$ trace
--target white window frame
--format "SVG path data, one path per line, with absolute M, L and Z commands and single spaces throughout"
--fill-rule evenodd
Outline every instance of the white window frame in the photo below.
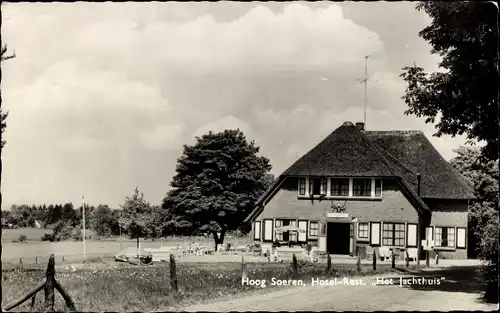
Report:
M 328 191 L 328 181 L 329 179 L 325 177 L 321 177 L 320 180 L 320 196 L 326 196 Z
M 307 180 L 306 187 L 306 197 L 312 197 L 310 196 L 317 197 L 323 197 L 327 196 L 328 190 L 328 178 L 326 177 L 307 177 L 306 182 Z M 317 180 L 319 184 L 319 194 L 314 194 L 314 185 L 312 185 L 313 180 Z
M 307 180 L 309 180 L 305 177 L 299 177 L 298 180 L 298 195 L 301 196 L 306 196 L 308 193 L 308 187 Z M 301 191 L 300 188 L 301 182 L 304 182 L 304 193 L 302 194 L 299 192 Z
M 434 237 L 435 237 L 434 241 L 435 247 L 442 248 L 456 248 L 456 236 L 457 232 L 455 227 L 445 226 L 434 226 Z M 447 244 L 446 246 L 442 246 L 442 240 L 440 237 L 438 241 L 438 239 L 436 234 L 438 233 L 438 229 L 440 229 L 440 234 L 442 238 L 443 230 L 443 229 L 447 229 Z M 453 230 L 453 246 L 449 245 L 449 241 L 450 235 L 449 230 Z
M 407 240 L 405 223 L 397 222 L 384 222 L 382 228 L 382 246 L 399 247 L 405 247 L 406 245 L 406 238 Z M 384 236 L 384 231 L 386 231 L 384 227 L 384 226 L 388 225 L 392 225 L 392 230 L 391 228 L 392 236 L 393 237 L 385 237 L 386 238 L 391 238 L 393 243 L 389 244 L 384 243 Z M 399 226 L 403 225 L 403 238 L 396 237 L 396 232 L 401 233 L 401 231 L 396 231 L 396 225 L 400 225 Z M 400 242 L 401 238 L 403 240 L 403 244 L 401 245 L 396 245 L 396 240 L 397 238 Z
M 282 241 L 283 241 L 283 232 L 278 232 L 276 229 L 283 226 L 283 219 L 275 219 L 274 222 L 274 226 L 275 240 Z
M 260 240 L 261 238 L 261 232 L 262 234 L 261 227 L 261 222 L 259 221 L 255 221 L 254 224 L 254 240 Z
M 353 178 L 353 182 L 352 186 L 353 190 L 352 195 L 353 193 L 353 197 L 360 198 L 373 198 L 374 191 L 373 188 L 374 184 L 374 180 L 373 179 L 365 178 Z M 365 181 L 370 180 L 369 184 L 370 186 L 370 194 L 366 196 L 360 195 L 354 195 L 354 187 L 355 183 L 357 180 L 360 181 Z
M 369 241 L 370 237 L 370 223 L 366 222 L 358 222 L 357 229 L 357 240 L 360 241 Z M 366 232 L 367 236 L 365 237 L 361 237 L 360 234 L 361 226 L 366 226 Z
M 354 178 L 340 177 L 298 177 L 298 185 L 297 191 L 298 197 L 307 198 L 312 196 L 317 197 L 325 197 L 334 199 L 337 198 L 341 199 L 350 198 L 377 199 L 382 199 L 383 195 L 383 179 L 379 178 L 358 177 Z M 349 179 L 349 184 L 348 195 L 340 196 L 332 195 L 331 190 L 332 183 L 334 179 Z M 364 196 L 353 196 L 354 184 L 354 180 L 371 180 L 370 195 Z M 312 179 L 318 179 L 320 184 L 320 194 L 311 194 L 311 187 Z M 376 182 L 380 180 L 380 185 L 381 189 L 378 197 L 375 192 L 376 188 Z M 300 185 L 303 180 L 305 183 L 305 193 L 303 194 L 300 193 Z M 325 186 L 322 182 L 325 178 L 326 180 L 326 190 L 321 186 Z
M 332 177 L 328 179 L 328 196 L 332 198 L 340 198 L 351 197 L 352 195 L 352 182 L 351 184 L 352 179 L 341 177 Z M 334 180 L 348 180 L 348 195 L 332 195 L 331 192 L 332 184 Z
M 318 221 L 309 221 L 309 234 L 308 234 L 310 238 L 317 238 L 319 234 L 319 226 L 320 226 Z M 313 229 L 312 225 L 315 224 L 316 224 L 316 235 L 312 234 Z
M 372 191 L 373 189 L 372 197 L 377 199 L 382 198 L 383 192 L 383 179 L 379 178 L 376 178 L 372 180 Z M 380 181 L 380 194 L 378 197 L 375 193 L 376 186 L 376 182 L 377 180 Z
M 294 242 L 298 242 L 298 233 L 294 231 L 292 232 L 289 231 L 289 241 Z M 289 226 L 290 225 L 292 227 L 297 227 L 298 225 L 298 224 L 297 220 L 293 219 L 295 220 L 290 220 Z

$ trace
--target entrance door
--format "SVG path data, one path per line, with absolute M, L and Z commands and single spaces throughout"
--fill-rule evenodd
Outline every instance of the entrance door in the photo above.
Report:
M 349 255 L 350 251 L 350 223 L 337 223 L 329 222 L 327 225 L 327 252 L 330 254 Z

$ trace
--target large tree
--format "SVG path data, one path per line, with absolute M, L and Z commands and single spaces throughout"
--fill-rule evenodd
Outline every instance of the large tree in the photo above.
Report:
M 99 205 L 92 214 L 91 223 L 91 228 L 96 231 L 97 235 L 104 237 L 108 237 L 115 234 L 119 233 L 119 228 L 118 221 L 119 215 L 114 214 L 114 212 L 106 205 Z
M 6 119 L 8 115 L 8 112 L 3 112 L 1 106 L 0 109 L 0 123 L 1 121 L 0 128 L 0 132 L 3 139 L 3 133 L 6 127 Z M 15 53 L 9 55 L 7 54 L 7 50 L 8 50 L 6 45 L 5 45 L 1 47 L 1 54 L 0 61 L 2 62 L 16 57 Z M 5 143 L 5 142 L 2 138 L 0 141 L 0 149 L 4 147 Z M 0 103 L 1 101 L 1 96 L 0 98 Z
M 196 143 L 190 147 L 185 144 L 183 154 L 177 161 L 176 173 L 171 183 L 172 188 L 164 199 L 162 205 L 166 212 L 163 220 L 164 234 L 193 235 L 203 235 L 208 233 L 213 236 L 217 250 L 217 244 L 223 243 L 226 232 L 241 228 L 243 221 L 253 207 L 257 199 L 268 186 L 270 179 L 266 174 L 271 168 L 269 160 L 262 156 L 258 156 L 259 149 L 253 141 L 249 143 L 241 131 L 237 129 L 216 133 L 209 132 L 201 137 L 196 137 Z
M 461 147 L 456 150 L 457 156 L 449 162 L 474 184 L 475 198 L 469 209 L 469 227 L 474 236 L 473 240 L 469 240 L 469 246 L 477 242 L 477 248 L 480 258 L 485 260 L 491 262 L 482 268 L 481 275 L 488 285 L 487 291 L 485 295 L 486 299 L 491 300 L 498 300 L 498 269 L 499 231 L 500 227 L 498 206 L 499 184 L 499 169 L 498 162 L 494 161 L 486 162 L 480 158 L 481 153 L 478 147 Z
M 487 143 L 481 150 L 481 155 L 476 166 L 483 167 L 472 175 L 482 176 L 481 171 L 489 168 L 491 162 L 497 163 L 499 155 L 499 134 L 498 71 L 498 9 L 494 2 L 457 2 L 419 2 L 416 9 L 425 11 L 432 19 L 432 24 L 419 32 L 419 36 L 432 45 L 431 53 L 439 55 L 443 60 L 438 64 L 441 70 L 433 73 L 426 73 L 423 68 L 417 66 L 405 67 L 401 76 L 408 85 L 403 99 L 410 108 L 404 113 L 426 118 L 426 122 L 434 123 L 438 119 L 436 127 L 437 131 L 436 135 L 466 135 L 470 143 L 477 141 Z M 475 205 L 480 206 L 471 212 L 476 213 L 484 235 L 491 239 L 481 241 L 480 256 L 484 259 L 498 265 L 498 226 L 490 216 L 498 215 L 499 204 L 498 189 L 496 196 L 487 201 L 482 194 L 488 192 L 486 186 L 476 185 L 476 193 L 479 198 Z M 486 297 L 498 301 L 498 270 L 492 267 L 488 267 L 492 272 L 486 276 L 495 279 L 489 281 Z M 455 166 L 462 160 L 456 159 Z M 459 157 L 464 159 L 465 154 Z
M 401 75 L 407 84 L 406 94 L 403 98 L 410 108 L 404 113 L 426 118 L 426 122 L 434 123 L 438 119 L 436 127 L 437 131 L 436 136 L 447 135 L 466 135 L 470 141 L 482 141 L 486 143 L 481 155 L 490 160 L 498 160 L 499 116 L 498 91 L 498 35 L 497 22 L 498 10 L 494 3 L 483 1 L 474 2 L 470 1 L 440 2 L 419 2 L 416 9 L 425 11 L 432 19 L 432 24 L 419 32 L 419 36 L 432 45 L 431 53 L 439 55 L 443 59 L 439 64 L 441 70 L 433 73 L 426 73 L 423 68 L 417 66 L 405 67 Z
M 3 167 L 2 160 L 2 153 L 5 142 L 3 139 L 3 133 L 6 127 L 6 120 L 8 113 L 3 113 L 1 104 L 3 103 L 1 93 L 1 88 L 0 90 L 0 188 L 1 190 L 1 179 Z M 6 60 L 11 59 L 15 57 L 15 53 L 11 55 L 7 55 L 7 46 L 2 44 L 0 50 L 1 53 L 0 58 L 0 63 Z M 0 190 L 0 208 L 2 206 L 3 198 Z M 2 78 L 2 72 L 0 68 L 0 82 Z M 1 216 L 1 210 L 0 212 L 0 218 Z M 1 12 L 0 15 L 1 18 Z M 1 293 L 1 287 L 0 290 Z
M 28 205 L 15 205 L 11 206 L 12 217 L 12 221 L 16 226 L 21 227 L 34 227 L 35 225 L 35 221 L 34 212 L 33 208 Z

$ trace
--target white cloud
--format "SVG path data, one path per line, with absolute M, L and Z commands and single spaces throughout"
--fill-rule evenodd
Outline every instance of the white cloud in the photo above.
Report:
M 224 130 L 233 129 L 233 130 L 238 129 L 244 133 L 247 138 L 247 140 L 251 140 L 255 137 L 255 133 L 250 125 L 246 122 L 240 119 L 233 116 L 229 115 L 212 122 L 206 123 L 200 127 L 193 133 L 192 138 L 196 137 L 200 137 L 206 134 L 210 131 L 214 133 L 223 132 Z
M 151 150 L 163 150 L 178 149 L 183 143 L 181 137 L 184 127 L 177 125 L 160 125 L 152 130 L 148 130 L 142 131 L 140 135 L 140 139 L 146 149 Z
M 168 188 L 182 144 L 192 142 L 194 137 L 207 132 L 239 128 L 262 148 L 261 153 L 270 158 L 277 173 L 292 162 L 299 151 L 304 152 L 346 120 L 361 121 L 363 114 L 363 87 L 355 80 L 363 75 L 365 54 L 376 55 L 369 63 L 369 70 L 381 83 L 369 86 L 368 127 L 372 129 L 425 129 L 423 122 L 403 115 L 405 105 L 400 98 L 405 90 L 399 76 L 399 69 L 415 59 L 420 64 L 436 64 L 417 33 L 428 21 L 409 4 L 397 3 L 375 5 L 364 3 L 299 3 L 275 4 L 226 2 L 214 3 L 57 3 L 3 4 L 2 38 L 18 57 L 3 64 L 3 104 L 10 112 L 5 138 L 3 187 L 7 204 L 29 201 L 52 202 L 74 199 L 79 202 L 82 192 L 99 202 L 116 205 L 139 183 L 152 202 L 158 202 Z M 404 20 L 406 27 L 394 27 Z
M 80 135 L 81 136 L 74 137 L 69 140 L 62 143 L 61 147 L 64 149 L 72 151 L 86 150 L 105 149 L 106 147 L 106 143 L 100 140 Z

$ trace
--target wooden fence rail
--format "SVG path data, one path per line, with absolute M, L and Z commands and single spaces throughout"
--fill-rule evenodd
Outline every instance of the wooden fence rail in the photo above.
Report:
M 70 311 L 76 311 L 75 306 L 73 301 L 69 295 L 59 282 L 55 278 L 55 258 L 54 254 L 51 254 L 48 264 L 46 272 L 46 277 L 45 281 L 40 282 L 39 284 L 22 297 L 3 308 L 2 311 L 9 311 L 18 306 L 22 304 L 31 298 L 31 309 L 32 311 L 35 303 L 36 294 L 43 289 L 45 294 L 45 310 L 50 312 L 54 312 L 54 304 L 55 296 L 54 289 L 56 289 L 61 295 L 65 301 L 66 305 Z

